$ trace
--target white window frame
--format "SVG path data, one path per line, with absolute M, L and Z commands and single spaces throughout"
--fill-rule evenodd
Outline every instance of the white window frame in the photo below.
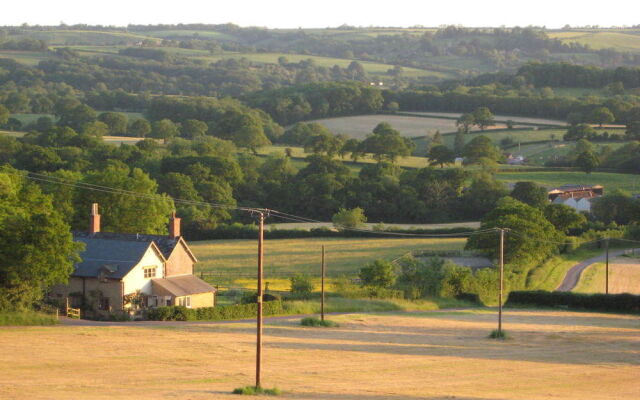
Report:
M 147 267 L 143 267 L 144 278 L 147 279 L 155 278 L 157 275 L 157 266 L 149 266 Z

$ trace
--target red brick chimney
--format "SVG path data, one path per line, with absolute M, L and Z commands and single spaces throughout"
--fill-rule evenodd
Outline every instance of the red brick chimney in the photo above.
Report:
M 169 237 L 171 238 L 175 238 L 180 237 L 181 233 L 181 218 L 177 218 L 176 216 L 176 212 L 174 211 L 170 219 L 169 224 Z
M 94 203 L 93 202 L 91 211 L 90 222 L 89 233 L 93 234 L 98 233 L 100 232 L 101 222 L 101 217 L 99 213 L 98 212 L 98 203 Z

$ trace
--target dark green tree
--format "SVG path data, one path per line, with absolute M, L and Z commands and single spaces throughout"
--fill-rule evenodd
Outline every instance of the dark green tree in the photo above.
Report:
M 600 160 L 598 156 L 593 152 L 589 151 L 585 151 L 580 153 L 576 159 L 575 165 L 588 174 L 589 174 L 596 168 L 600 165 Z
M 548 221 L 552 223 L 557 230 L 566 234 L 569 230 L 583 226 L 587 221 L 586 217 L 583 214 L 579 213 L 573 208 L 563 204 L 549 204 L 544 209 L 544 214 Z
M 455 158 L 454 154 L 447 146 L 441 145 L 437 145 L 439 146 L 432 147 L 429 152 L 427 156 L 429 159 L 431 165 L 440 165 L 442 169 L 445 165 L 453 162 Z
M 151 124 L 147 120 L 143 119 L 137 119 L 131 123 L 129 127 L 128 132 L 131 136 L 138 137 L 145 137 L 150 134 L 152 129 Z
M 7 310 L 28 308 L 41 299 L 46 289 L 52 285 L 66 283 L 73 270 L 73 264 L 79 261 L 79 252 L 82 247 L 73 241 L 70 229 L 58 211 L 54 209 L 51 198 L 43 194 L 36 184 L 30 183 L 20 176 L 17 170 L 5 168 L 0 173 L 0 255 L 0 309 Z
M 470 164 L 478 163 L 481 159 L 485 158 L 494 161 L 502 160 L 502 155 L 500 151 L 487 136 L 477 136 L 465 145 L 463 154 L 465 158 L 465 163 Z
M 494 116 L 491 112 L 488 107 L 478 107 L 473 113 L 473 117 L 476 125 L 482 130 L 494 124 Z
M 547 189 L 533 182 L 517 182 L 510 194 L 510 196 L 517 200 L 536 208 L 542 209 L 549 204 Z
M 506 234 L 505 245 L 505 262 L 523 265 L 532 265 L 541 261 L 558 252 L 563 240 L 563 236 L 545 217 L 542 211 L 509 197 L 505 197 L 498 201 L 496 208 L 486 215 L 481 222 L 481 230 L 496 228 L 505 228 L 511 230 Z M 481 251 L 494 259 L 499 257 L 499 232 L 476 233 L 469 238 L 465 247 L 467 249 L 472 249 Z
M 108 187 L 135 193 L 137 195 L 126 195 L 118 192 L 110 193 L 91 191 L 79 192 L 75 199 L 76 216 L 74 226 L 79 229 L 86 229 L 88 219 L 86 217 L 92 203 L 99 203 L 101 208 L 103 230 L 109 232 L 163 234 L 167 233 L 167 224 L 168 218 L 174 208 L 173 202 L 169 197 L 158 195 L 158 184 L 144 172 L 136 167 L 132 169 L 123 163 L 116 161 L 108 161 L 106 167 L 98 170 L 89 171 L 82 181 L 83 183 Z
M 98 120 L 104 123 L 108 126 L 110 136 L 111 135 L 118 136 L 126 134 L 128 125 L 128 119 L 126 115 L 121 113 L 113 112 L 106 112 L 101 114 L 98 118 Z

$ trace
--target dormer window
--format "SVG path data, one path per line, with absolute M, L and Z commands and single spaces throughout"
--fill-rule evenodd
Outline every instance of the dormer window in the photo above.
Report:
M 156 276 L 156 271 L 157 267 L 153 266 L 149 267 L 145 267 L 143 268 L 144 272 L 144 277 L 147 278 L 155 278 Z

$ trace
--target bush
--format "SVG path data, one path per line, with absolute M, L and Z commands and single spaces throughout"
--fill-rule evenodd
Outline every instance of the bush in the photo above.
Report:
M 359 276 L 364 286 L 368 286 L 382 288 L 386 288 L 392 286 L 395 282 L 396 278 L 394 265 L 389 261 L 378 259 L 373 262 L 368 264 L 360 270 Z
M 603 311 L 625 312 L 636 313 L 640 313 L 640 295 L 622 294 L 586 294 L 567 292 L 525 291 L 514 291 L 509 294 L 506 304 L 510 306 L 517 305 L 534 305 L 548 307 L 567 307 L 571 309 L 579 309 Z
M 216 307 L 206 307 L 194 309 L 189 309 L 179 306 L 174 306 L 160 307 L 149 310 L 148 316 L 148 320 L 171 321 L 203 320 L 210 321 L 225 320 L 244 319 L 256 317 L 257 311 L 257 303 L 244 304 Z M 285 313 L 282 301 L 276 300 L 263 303 L 263 316 L 276 315 Z
M 261 387 L 249 386 L 244 386 L 246 387 L 238 388 L 234 389 L 232 393 L 234 394 L 247 395 L 271 395 L 276 396 L 281 394 L 281 392 L 278 388 L 266 389 Z
M 303 318 L 301 321 L 301 325 L 303 326 L 318 327 L 336 327 L 340 326 L 336 322 L 328 320 L 322 320 L 316 317 L 306 317 L 308 318 Z
M 305 275 L 296 275 L 292 277 L 291 276 L 290 281 L 291 285 L 290 292 L 294 295 L 298 296 L 302 298 L 308 298 L 311 294 L 313 290 L 313 285 L 309 276 Z
M 345 277 L 335 279 L 332 286 L 335 292 L 341 297 L 352 299 L 374 298 L 379 299 L 402 299 L 405 293 L 401 290 L 397 290 L 385 288 L 369 287 L 364 287 L 355 284 Z
M 496 330 L 498 329 L 494 330 L 489 334 L 488 338 L 492 339 L 496 339 L 505 340 L 509 338 L 507 334 L 504 330 Z
M 241 304 L 246 304 L 257 303 L 257 300 L 258 296 L 256 292 L 249 292 L 244 294 L 241 300 Z M 265 293 L 263 293 L 263 302 L 279 301 L 282 300 L 281 296 L 277 294 Z

